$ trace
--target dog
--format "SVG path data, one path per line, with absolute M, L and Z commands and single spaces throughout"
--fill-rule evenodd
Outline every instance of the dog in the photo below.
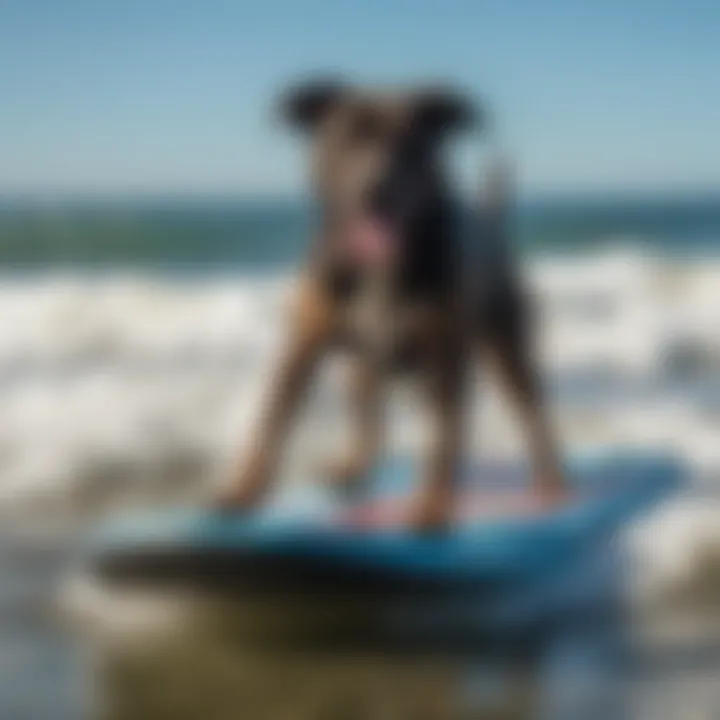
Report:
M 353 358 L 350 390 L 355 426 L 353 451 L 332 466 L 331 474 L 339 483 L 357 483 L 371 470 L 382 445 L 382 399 L 385 382 L 398 372 L 412 373 L 419 379 L 435 422 L 420 485 L 409 510 L 408 523 L 420 531 L 444 529 L 452 519 L 454 488 L 467 431 L 466 400 L 469 370 L 474 360 L 492 359 L 524 422 L 538 495 L 545 503 L 559 502 L 564 492 L 564 482 L 532 352 L 530 306 L 509 251 L 506 177 L 496 174 L 482 204 L 464 232 L 462 215 L 445 166 L 447 141 L 454 135 L 482 124 L 480 109 L 458 90 L 448 86 L 412 87 L 400 90 L 369 88 L 327 78 L 293 85 L 280 99 L 281 117 L 312 144 L 311 180 L 318 210 L 318 231 L 299 285 L 293 326 L 278 366 L 269 398 L 252 442 L 235 475 L 217 501 L 222 508 L 247 509 L 261 503 L 272 483 L 284 440 L 322 357 L 333 348 L 345 348 Z

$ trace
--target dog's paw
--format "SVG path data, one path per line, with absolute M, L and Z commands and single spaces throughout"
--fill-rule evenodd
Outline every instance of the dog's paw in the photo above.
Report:
M 453 506 L 452 494 L 426 491 L 421 493 L 413 501 L 410 507 L 407 522 L 408 526 L 415 531 L 425 534 L 441 533 L 447 530 L 452 522 Z
M 556 507 L 564 505 L 569 499 L 571 494 L 565 479 L 559 476 L 542 476 L 535 479 L 533 491 L 537 503 L 541 509 L 553 510 Z
M 214 495 L 211 500 L 211 506 L 216 510 L 220 512 L 241 512 L 251 510 L 261 504 L 265 493 L 258 488 L 248 485 L 239 485 L 231 484 Z
M 230 512 L 251 510 L 262 503 L 269 489 L 269 475 L 266 470 L 257 466 L 242 474 L 239 478 L 235 478 L 216 493 L 210 502 L 216 510 Z
M 358 488 L 369 474 L 370 468 L 369 462 L 364 458 L 356 456 L 344 456 L 325 463 L 322 469 L 322 473 L 327 482 L 331 485 L 339 489 L 345 489 L 350 490 Z

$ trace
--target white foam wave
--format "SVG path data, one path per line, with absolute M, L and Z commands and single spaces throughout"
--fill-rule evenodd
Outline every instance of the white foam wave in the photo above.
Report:
M 285 326 L 291 278 L 185 278 L 120 275 L 102 278 L 66 275 L 40 278 L 4 279 L 0 284 L 0 411 L 0 508 L 7 513 L 20 507 L 56 512 L 98 507 L 134 498 L 139 501 L 197 492 L 222 476 L 252 421 Z M 630 443 L 675 448 L 695 467 L 709 474 L 720 472 L 720 446 L 707 409 L 690 390 L 701 376 L 711 383 L 720 376 L 720 261 L 669 262 L 638 253 L 616 251 L 592 257 L 540 260 L 527 267 L 543 321 L 539 338 L 542 362 L 550 375 L 561 377 L 574 373 L 599 386 L 580 403 L 560 394 L 554 407 L 566 446 Z M 335 372 L 329 373 L 313 397 L 306 422 L 300 424 L 290 457 L 305 468 L 320 460 L 344 434 L 344 415 Z M 492 391 L 478 410 L 477 448 L 485 452 L 504 453 L 522 449 L 513 418 Z M 418 446 L 423 414 L 413 412 L 412 396 L 401 395 L 394 410 L 396 443 Z M 613 386 L 652 388 L 652 393 L 619 391 L 615 402 L 605 402 Z

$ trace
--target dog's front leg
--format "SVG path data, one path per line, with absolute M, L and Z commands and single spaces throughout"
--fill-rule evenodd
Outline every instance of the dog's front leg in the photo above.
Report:
M 411 509 L 410 520 L 411 526 L 424 531 L 440 530 L 446 527 L 451 519 L 457 477 L 459 473 L 464 442 L 466 402 L 464 397 L 466 364 L 460 344 L 449 338 L 444 338 L 435 349 L 427 376 L 427 388 L 433 426 L 430 446 L 420 488 Z
M 227 488 L 219 497 L 218 505 L 231 508 L 250 507 L 262 500 L 270 485 L 277 466 L 282 445 L 294 416 L 314 374 L 318 360 L 326 346 L 331 329 L 331 307 L 318 288 L 307 283 L 301 289 L 298 307 L 299 312 L 290 338 L 272 381 L 271 391 L 256 431 L 239 467 Z

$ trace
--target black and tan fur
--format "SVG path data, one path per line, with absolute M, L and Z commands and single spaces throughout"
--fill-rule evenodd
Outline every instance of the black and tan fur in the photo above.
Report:
M 349 388 L 354 413 L 355 441 L 352 452 L 333 466 L 332 473 L 339 481 L 356 481 L 370 470 L 382 444 L 382 397 L 385 384 L 398 370 L 417 374 L 436 428 L 426 452 L 424 472 L 407 521 L 420 530 L 445 526 L 451 518 L 454 482 L 468 429 L 465 410 L 470 364 L 482 358 L 492 361 L 516 405 L 526 430 L 537 486 L 542 497 L 552 503 L 562 494 L 563 481 L 531 351 L 529 308 L 510 257 L 507 241 L 507 198 L 498 175 L 469 226 L 463 222 L 444 167 L 444 145 L 449 136 L 479 123 L 478 112 L 463 95 L 448 88 L 420 88 L 393 92 L 320 81 L 292 88 L 281 102 L 285 118 L 308 137 L 312 145 L 312 181 L 319 212 L 319 229 L 302 276 L 295 304 L 295 319 L 253 440 L 230 485 L 219 500 L 222 507 L 247 508 L 261 501 L 273 479 L 287 433 L 322 359 L 331 349 L 341 347 L 353 353 L 353 374 Z M 362 264 L 347 250 L 359 224 L 370 216 L 391 229 L 396 257 L 392 263 Z

